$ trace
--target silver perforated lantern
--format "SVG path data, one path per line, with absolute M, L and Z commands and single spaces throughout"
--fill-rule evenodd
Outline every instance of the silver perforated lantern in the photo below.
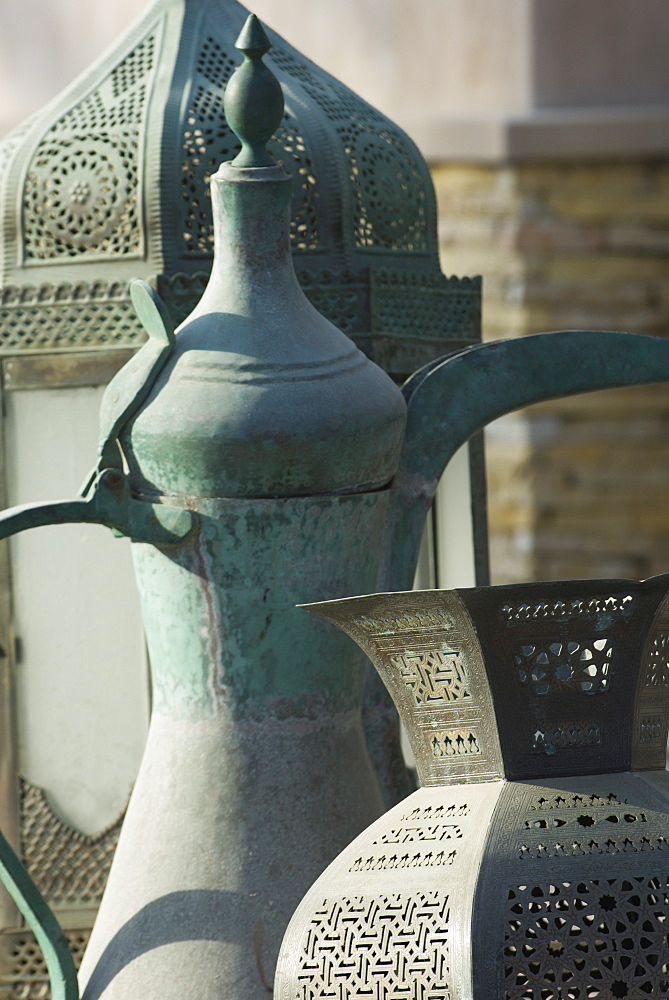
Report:
M 282 945 L 275 983 L 275 1000 L 352 1000 L 361 996 L 441 1000 L 653 1000 L 669 995 L 668 926 L 669 775 L 665 766 L 669 709 L 669 577 L 661 576 L 642 582 L 623 580 L 568 581 L 461 590 L 385 594 L 312 605 L 313 611 L 344 629 L 371 656 L 399 709 L 414 749 L 422 787 L 374 823 L 346 849 L 312 887 L 295 914 Z
M 91 350 L 135 346 L 144 338 L 125 289 L 130 277 L 143 277 L 156 287 L 179 323 L 201 296 L 212 264 L 213 233 L 208 182 L 210 174 L 239 147 L 223 116 L 223 91 L 234 66 L 233 43 L 246 12 L 236 0 L 156 0 L 110 51 L 49 105 L 18 128 L 0 146 L 3 221 L 0 320 L 0 352 Z M 271 65 L 282 83 L 287 103 L 284 118 L 273 139 L 272 151 L 293 176 L 295 192 L 291 233 L 298 278 L 316 307 L 392 374 L 405 375 L 436 356 L 478 339 L 480 289 L 477 280 L 444 278 L 437 262 L 435 199 L 426 165 L 410 139 L 386 118 L 271 32 Z

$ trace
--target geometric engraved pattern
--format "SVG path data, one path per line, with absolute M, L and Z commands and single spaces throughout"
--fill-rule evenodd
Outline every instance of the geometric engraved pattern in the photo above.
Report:
M 383 615 L 378 614 L 371 618 L 368 614 L 357 615 L 352 618 L 352 623 L 368 633 L 381 635 L 412 630 L 442 629 L 453 629 L 456 624 L 454 617 L 450 614 L 439 611 L 428 611 L 416 610 L 409 612 L 389 612 Z
M 212 37 L 208 37 L 199 52 L 191 87 L 191 101 L 185 116 L 185 129 L 182 141 L 184 159 L 181 165 L 181 185 L 182 229 L 184 245 L 187 250 L 201 254 L 213 252 L 213 228 L 210 192 L 208 184 L 211 175 L 223 162 L 233 158 L 241 147 L 225 122 L 223 111 L 223 97 L 227 81 L 234 70 L 236 63 Z
M 276 159 L 293 178 L 293 209 L 290 225 L 291 248 L 293 252 L 319 249 L 318 230 L 319 226 L 316 181 L 313 171 L 313 164 L 306 145 L 306 141 L 297 129 L 295 119 L 286 110 L 282 123 L 277 129 L 268 148 L 274 152 Z
M 522 684 L 530 684 L 535 695 L 545 695 L 568 691 L 592 694 L 607 691 L 609 684 L 610 663 L 613 647 L 608 639 L 601 638 L 592 640 L 547 642 L 543 644 L 523 644 L 516 649 L 514 656 L 518 677 Z
M 539 886 L 523 885 L 509 891 L 508 929 L 505 934 L 505 1000 L 598 1000 L 651 998 L 655 1000 L 669 996 L 669 967 L 667 947 L 667 923 L 669 919 L 669 881 L 666 875 L 561 882 Z
M 532 740 L 532 749 L 546 754 L 551 755 L 562 749 L 584 748 L 602 745 L 602 733 L 600 724 L 595 721 L 582 721 L 577 723 L 571 722 L 550 723 L 535 731 Z
M 396 654 L 390 657 L 391 664 L 399 669 L 399 676 L 406 686 L 412 693 L 418 708 L 430 708 L 437 702 L 453 702 L 471 698 L 468 682 L 463 665 L 458 662 L 462 654 L 455 651 L 446 651 L 432 650 L 421 653 Z
M 446 732 L 439 732 L 434 734 L 431 739 L 432 754 L 436 758 L 479 755 L 481 750 L 477 736 L 469 730 L 458 730 Z
M 568 603 L 562 601 L 540 602 L 529 604 L 522 603 L 517 605 L 504 604 L 500 609 L 501 616 L 508 622 L 556 618 L 563 620 L 604 614 L 609 615 L 617 615 L 622 614 L 627 618 L 633 610 L 634 599 L 632 595 L 621 597 L 612 596 L 587 599 L 576 599 Z
M 558 792 L 548 797 L 544 794 L 532 801 L 529 806 L 530 810 L 547 810 L 572 808 L 581 810 L 585 807 L 608 807 L 625 805 L 627 800 L 621 800 L 613 791 L 604 796 L 594 794 Z
M 98 255 L 135 254 L 140 247 L 140 226 L 137 208 L 137 170 L 138 132 L 126 130 L 123 134 L 90 137 L 79 135 L 55 138 L 40 145 L 27 178 L 25 189 L 25 236 L 27 257 L 43 259 L 92 253 Z
M 89 906 L 99 904 L 105 887 L 123 819 L 123 814 L 103 832 L 93 837 L 86 836 L 63 823 L 51 810 L 41 789 L 21 779 L 20 786 L 21 850 L 24 866 L 51 906 Z
M 622 802 L 613 793 L 606 796 L 569 794 L 546 799 L 542 797 L 531 804 L 519 831 L 517 855 L 521 860 L 531 860 L 600 855 L 634 855 L 643 852 L 665 851 L 669 846 L 669 841 L 663 815 L 658 828 L 656 816 L 641 807 Z
M 641 743 L 648 742 L 652 742 L 662 738 L 664 725 L 663 727 L 664 720 L 662 715 L 650 715 L 641 717 L 639 724 L 639 740 Z
M 425 826 L 404 826 L 386 831 L 373 843 L 387 845 L 422 842 L 440 842 L 455 839 L 462 839 L 463 835 L 461 827 L 455 824 L 433 824 Z
M 339 134 L 349 165 L 349 182 L 354 200 L 351 219 L 356 245 L 367 250 L 427 252 L 427 217 L 424 178 L 396 128 L 372 108 L 366 106 L 351 92 L 337 81 L 315 76 L 305 63 L 285 51 L 277 48 L 272 50 L 270 60 L 290 73 L 328 116 Z
M 669 596 L 665 595 L 655 612 L 654 618 L 645 641 L 639 668 L 639 677 L 637 682 L 633 721 L 632 768 L 642 770 L 666 768 L 666 752 L 669 716 Z
M 322 268 L 318 270 L 301 268 L 298 260 L 297 265 L 297 276 L 302 289 L 309 301 L 339 329 L 348 335 L 366 331 L 369 327 L 369 303 L 370 294 L 368 270 L 354 271 L 347 269 Z M 295 220 L 291 220 L 292 227 Z
M 409 272 L 384 268 L 373 271 L 371 277 L 376 328 L 390 334 L 402 335 L 409 325 L 414 325 L 421 330 L 421 338 L 434 339 L 441 337 L 445 328 L 457 331 L 459 337 L 470 339 L 469 331 L 478 329 L 480 325 L 480 278 L 453 278 L 442 275 Z
M 141 232 L 138 203 L 138 168 L 140 144 L 140 129 L 146 101 L 148 77 L 155 65 L 154 40 L 153 36 L 139 44 L 100 86 L 61 117 L 44 136 L 33 157 L 26 179 L 24 195 L 24 242 L 26 257 L 40 260 L 97 255 L 137 254 L 140 250 Z
M 664 632 L 657 635 L 653 640 L 652 646 L 643 682 L 645 688 L 669 688 L 669 633 Z
M 532 859 L 594 855 L 631 854 L 668 849 L 669 841 L 663 834 L 648 832 L 648 819 L 646 813 L 632 810 L 629 806 L 627 810 L 612 810 L 579 812 L 566 817 L 533 818 L 524 822 L 525 830 L 539 835 L 540 840 L 521 844 L 517 855 L 522 859 Z
M 373 855 L 366 858 L 360 857 L 356 859 L 349 868 L 349 872 L 363 872 L 424 867 L 442 867 L 452 865 L 457 857 L 457 850 L 447 851 L 443 850 L 438 852 L 430 851 L 424 854 L 420 852 L 400 854 L 384 855 Z
M 442 820 L 446 818 L 451 818 L 455 816 L 466 816 L 470 814 L 470 806 L 465 803 L 457 805 L 452 803 L 448 805 L 441 804 L 415 808 L 409 813 L 401 817 L 402 822 L 409 822 Z
M 573 823 L 578 828 L 591 830 L 594 826 L 605 824 L 612 824 L 624 828 L 626 824 L 648 823 L 646 812 L 633 811 L 632 806 L 623 811 L 617 811 L 607 808 L 600 814 L 589 810 L 576 815 L 570 815 L 568 819 L 558 818 L 541 818 L 526 820 L 524 824 L 525 829 L 532 830 L 560 829 Z M 584 807 L 587 809 L 587 799 Z M 606 829 L 610 832 L 610 826 Z
M 50 1000 L 51 996 L 49 978 L 45 958 L 32 933 L 24 930 L 18 931 L 5 931 L 0 934 L 0 996 L 5 1000 Z M 90 936 L 90 930 L 67 930 L 65 935 L 74 959 L 75 966 L 78 970 Z
M 375 897 L 354 896 L 350 898 L 327 900 L 312 914 L 303 948 L 298 960 L 296 1000 L 402 1000 L 450 1000 L 448 935 L 449 899 L 445 893 L 434 892 L 390 893 Z
M 141 345 L 147 337 L 135 313 L 123 282 L 108 283 L 103 281 L 87 282 L 79 281 L 75 284 L 24 286 L 6 286 L 0 294 L 0 351 L 10 353 L 40 349 L 53 350 L 68 348 L 132 347 Z
M 530 859 L 534 860 L 591 855 L 603 855 L 628 854 L 669 849 L 669 839 L 661 835 L 657 837 L 624 838 L 616 840 L 611 837 L 599 840 L 590 839 L 581 841 L 569 840 L 563 843 L 551 841 L 545 844 L 521 845 L 518 851 L 518 856 L 521 860 Z
M 357 131 L 360 121 L 339 128 L 350 156 L 350 178 L 360 212 L 354 229 L 357 246 L 370 248 L 403 245 L 406 250 L 426 249 L 415 245 L 411 239 L 406 243 L 407 235 L 415 222 L 424 212 L 425 193 L 413 160 L 398 135 L 376 134 L 372 130 Z

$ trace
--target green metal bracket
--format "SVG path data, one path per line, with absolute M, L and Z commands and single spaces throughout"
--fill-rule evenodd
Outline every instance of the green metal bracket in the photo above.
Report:
M 176 545 L 182 543 L 194 531 L 195 515 L 190 510 L 136 500 L 132 496 L 127 478 L 120 470 L 107 468 L 96 476 L 86 497 L 67 500 L 17 506 L 0 513 L 0 539 L 6 538 L 25 530 L 42 526 L 66 523 L 100 523 L 133 540 L 152 543 L 158 546 Z

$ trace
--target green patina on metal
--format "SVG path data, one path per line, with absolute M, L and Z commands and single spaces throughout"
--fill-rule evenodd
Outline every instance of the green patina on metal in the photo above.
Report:
M 269 138 L 279 126 L 283 116 L 284 102 L 280 84 L 272 72 L 264 64 L 261 57 L 270 50 L 270 42 L 256 15 L 250 15 L 236 42 L 236 48 L 244 54 L 244 62 L 232 76 L 226 89 L 225 112 L 228 123 L 241 142 L 242 150 L 232 161 L 233 166 L 242 168 L 274 166 L 275 160 L 265 148 Z M 248 112 L 251 107 L 255 107 L 255 112 L 251 117 Z
M 5 837 L 0 832 L 0 880 L 10 894 L 33 933 L 44 956 L 49 976 L 51 1000 L 78 1000 L 79 994 L 76 970 L 66 937 L 52 912 Z
M 195 517 L 190 511 L 165 505 L 142 503 L 133 498 L 128 480 L 119 470 L 106 468 L 96 475 L 86 495 L 79 499 L 27 504 L 0 513 L 0 538 L 5 538 L 29 529 L 58 523 L 97 523 L 112 529 L 117 533 L 137 541 L 145 541 L 162 546 L 179 545 L 194 531 Z
M 23 505 L 0 513 L 0 539 L 28 529 L 56 523 L 98 523 L 134 540 L 165 546 L 180 544 L 192 533 L 196 519 L 190 511 L 165 504 L 143 504 L 133 497 L 130 483 L 123 470 L 123 462 L 118 440 L 119 431 L 142 404 L 175 343 L 174 333 L 163 305 L 154 291 L 144 282 L 136 280 L 131 283 L 130 292 L 135 307 L 149 338 L 137 354 L 110 382 L 103 397 L 100 414 L 100 432 L 97 463 L 83 482 L 79 497 L 75 499 Z
M 536 402 L 601 389 L 666 381 L 669 377 L 669 343 L 660 338 L 608 331 L 563 331 L 475 346 L 433 363 L 415 373 L 403 387 L 408 406 L 407 427 L 398 472 L 394 482 L 392 525 L 388 533 L 387 578 L 395 591 L 411 588 L 424 520 L 443 470 L 460 446 L 485 425 L 500 416 Z
M 153 710 L 180 718 L 213 717 L 225 706 L 235 719 L 252 719 L 319 716 L 361 708 L 365 664 L 347 642 L 328 630 L 304 621 L 296 607 L 303 595 L 316 592 L 343 593 L 377 585 L 378 555 L 383 546 L 391 493 L 387 489 L 374 494 L 258 500 L 200 501 L 197 505 L 199 530 L 189 544 L 167 552 L 148 545 L 134 546 L 133 551 L 153 671 Z M 179 614 L 166 615 L 167 606 L 179 607 Z

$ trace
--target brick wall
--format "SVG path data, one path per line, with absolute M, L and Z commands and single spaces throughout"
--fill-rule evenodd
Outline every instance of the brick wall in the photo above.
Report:
M 500 166 L 442 165 L 433 170 L 439 204 L 442 266 L 446 273 L 484 275 L 484 337 L 492 339 L 560 329 L 615 329 L 669 337 L 669 160 L 631 160 L 626 162 L 542 163 Z M 609 391 L 543 404 L 495 422 L 486 433 L 493 582 L 599 576 L 642 577 L 669 570 L 669 385 Z

